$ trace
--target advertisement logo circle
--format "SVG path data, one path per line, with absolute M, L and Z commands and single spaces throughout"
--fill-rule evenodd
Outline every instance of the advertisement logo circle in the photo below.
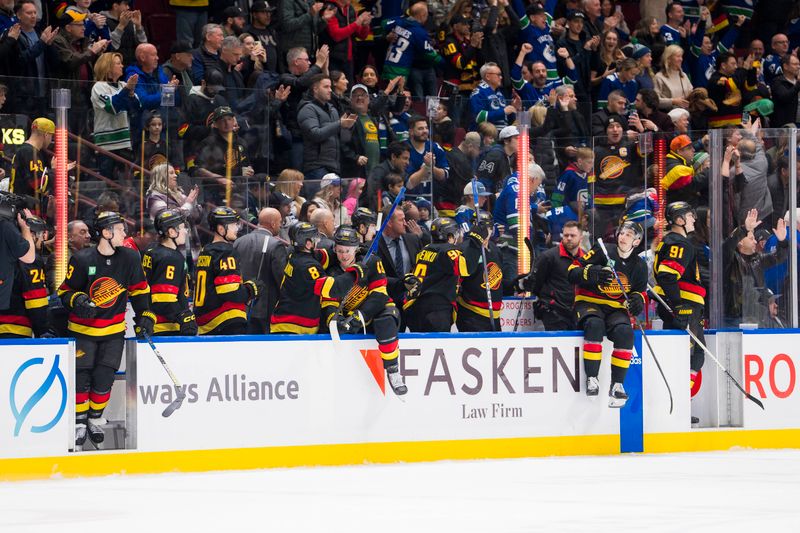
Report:
M 38 357 L 29 359 L 19 366 L 12 379 L 9 392 L 9 404 L 15 420 L 14 437 L 19 436 L 22 425 L 33 409 L 48 393 L 56 380 L 60 383 L 61 398 L 59 407 L 54 417 L 47 423 L 43 425 L 34 425 L 30 428 L 32 433 L 44 433 L 53 428 L 61 419 L 65 410 L 67 399 L 67 388 L 65 378 L 59 367 L 60 355 L 56 354 L 49 372 L 42 383 L 19 410 L 16 401 L 16 389 L 20 378 L 25 371 L 32 366 L 44 364 L 44 358 Z

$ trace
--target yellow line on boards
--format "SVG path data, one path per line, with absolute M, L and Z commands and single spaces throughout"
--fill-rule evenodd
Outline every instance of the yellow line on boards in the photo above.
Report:
M 310 466 L 334 466 L 372 463 L 424 462 L 428 461 L 587 455 L 609 455 L 619 453 L 619 435 L 598 435 L 594 436 L 542 437 L 441 441 L 345 444 L 156 452 L 121 451 L 117 452 L 84 452 L 57 457 L 0 459 L 0 481 L 40 479 L 58 476 L 69 477 L 98 476 L 117 474 L 147 474 L 173 472 L 193 472 Z
M 644 453 L 694 452 L 726 450 L 737 447 L 763 449 L 800 448 L 800 429 L 748 430 L 733 428 L 716 428 L 712 430 L 693 430 L 689 432 L 644 434 Z

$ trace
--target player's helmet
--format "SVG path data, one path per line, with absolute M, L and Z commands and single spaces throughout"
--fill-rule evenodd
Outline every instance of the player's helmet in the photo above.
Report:
M 351 216 L 353 227 L 358 228 L 362 224 L 368 227 L 371 224 L 375 224 L 377 221 L 377 214 L 371 210 L 367 208 L 363 207 L 358 207 Z
M 431 224 L 430 230 L 434 242 L 447 242 L 449 237 L 451 236 L 457 237 L 459 233 L 459 226 L 453 219 L 446 217 L 437 217 Z
M 632 231 L 635 235 L 637 239 L 641 240 L 644 234 L 644 231 L 641 225 L 637 222 L 630 220 L 626 220 L 621 222 L 616 231 L 616 237 L 618 237 L 621 232 L 626 229 Z
M 104 229 L 111 227 L 119 223 L 124 223 L 124 220 L 119 213 L 111 211 L 104 211 L 96 214 L 93 225 L 94 231 L 97 238 L 100 238 Z
M 237 212 L 229 207 L 224 206 L 215 208 L 208 214 L 208 223 L 212 231 L 216 231 L 217 225 L 226 225 L 226 224 L 238 222 L 240 218 Z
M 351 225 L 341 225 L 336 231 L 334 235 L 334 241 L 336 245 L 357 247 L 360 243 L 356 230 Z
M 481 210 L 477 213 L 477 217 L 473 214 L 473 224 L 476 224 L 481 227 L 485 228 L 491 231 L 493 227 L 493 220 L 492 216 L 489 212 Z
M 41 218 L 35 215 L 29 215 L 25 220 L 32 233 L 36 233 L 44 231 L 48 229 L 47 223 Z
M 166 236 L 169 228 L 177 228 L 180 224 L 185 223 L 185 218 L 179 209 L 171 209 L 163 211 L 157 215 L 154 223 L 157 233 L 162 236 Z
M 293 226 L 291 234 L 292 244 L 297 248 L 304 249 L 308 240 L 311 240 L 316 243 L 319 238 L 319 232 L 316 226 L 307 222 L 299 222 Z
M 675 224 L 677 219 L 690 212 L 694 214 L 694 209 L 688 202 L 682 201 L 675 201 L 666 206 L 665 217 L 669 224 Z

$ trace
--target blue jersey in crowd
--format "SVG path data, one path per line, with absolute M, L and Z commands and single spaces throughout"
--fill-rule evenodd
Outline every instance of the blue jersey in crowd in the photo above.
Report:
M 607 107 L 608 101 L 608 95 L 615 90 L 619 90 L 624 93 L 629 102 L 634 102 L 639 89 L 638 84 L 635 79 L 623 83 L 619 78 L 619 74 L 615 72 L 607 76 L 603 79 L 598 97 L 598 109 L 603 109 Z
M 738 37 L 739 33 L 739 28 L 731 25 L 715 48 L 710 54 L 703 54 L 701 49 L 704 36 L 705 36 L 705 21 L 701 21 L 698 25 L 696 33 L 692 38 L 689 60 L 690 60 L 689 67 L 692 84 L 695 87 L 707 88 L 709 80 L 716 70 L 716 64 L 718 56 L 731 48 Z
M 509 121 L 505 112 L 505 108 L 508 104 L 500 89 L 494 90 L 485 82 L 481 81 L 473 91 L 470 97 L 470 107 L 474 120 L 471 129 L 475 130 L 477 124 L 488 121 L 498 127 L 498 130 L 508 125 Z
M 445 172 L 445 181 L 449 175 L 449 164 L 445 152 L 439 144 L 428 140 L 425 145 L 425 150 L 420 154 L 409 140 L 408 145 L 410 148 L 410 158 L 405 178 L 407 179 L 424 165 L 424 154 L 431 150 L 431 142 L 434 156 L 434 167 L 443 168 Z M 430 198 L 432 190 L 430 178 L 413 189 L 407 191 L 406 195 L 412 198 L 423 196 Z
M 517 201 L 519 184 L 516 171 L 508 179 L 495 204 L 493 215 L 495 224 L 500 225 L 504 227 L 504 233 L 501 240 L 512 249 L 516 249 L 516 240 L 517 230 L 519 223 L 519 218 Z M 536 214 L 539 203 L 546 201 L 546 194 L 544 189 L 541 185 L 530 197 L 530 207 L 531 217 L 537 216 Z
M 390 31 L 396 35 L 395 41 L 389 45 L 382 74 L 383 79 L 392 79 L 398 76 L 408 77 L 412 67 L 425 67 L 434 66 L 444 60 L 436 51 L 425 28 L 411 17 L 390 20 L 384 26 L 386 32 Z
M 565 84 L 574 85 L 577 83 L 577 73 L 575 69 L 569 70 L 564 78 L 551 80 L 548 80 L 542 88 L 538 88 L 523 79 L 521 66 L 515 63 L 511 67 L 511 78 L 513 86 L 519 95 L 523 103 L 525 109 L 537 104 L 542 104 L 549 107 L 549 93 L 558 87 Z
M 526 14 L 526 10 L 522 0 L 512 0 L 512 6 L 515 12 L 520 16 L 521 42 L 526 42 L 532 45 L 533 49 L 525 58 L 526 61 L 542 61 L 547 69 L 547 76 L 548 80 L 554 80 L 558 78 L 557 63 L 555 48 L 555 44 L 550 32 L 550 21 L 558 0 L 547 0 L 544 4 L 544 8 L 547 14 L 547 23 L 543 29 L 541 29 L 533 25 Z
M 588 181 L 587 174 L 581 171 L 574 163 L 570 163 L 558 179 L 555 190 L 551 196 L 551 203 L 553 208 L 564 206 L 568 206 L 573 202 L 581 203 L 587 208 L 588 194 Z

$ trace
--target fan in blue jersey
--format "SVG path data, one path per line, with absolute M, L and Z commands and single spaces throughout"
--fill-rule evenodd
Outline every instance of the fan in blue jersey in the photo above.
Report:
M 409 16 L 389 21 L 384 26 L 387 30 L 390 26 L 393 41 L 388 47 L 382 75 L 383 79 L 390 80 L 398 76 L 408 79 L 410 72 L 413 68 L 429 68 L 441 64 L 444 60 L 436 51 L 424 26 L 428 19 L 428 9 L 426 4 L 422 2 L 417 2 L 409 8 Z
M 507 102 L 500 89 L 502 78 L 502 71 L 496 63 L 489 62 L 484 64 L 480 70 L 482 80 L 473 91 L 469 100 L 470 109 L 474 120 L 471 129 L 475 129 L 477 124 L 484 122 L 490 122 L 500 129 L 514 121 L 515 113 L 521 109 L 521 101 L 519 95 L 515 94 L 511 103 Z
M 739 35 L 739 29 L 745 21 L 744 17 L 740 17 L 735 25 L 729 28 L 715 48 L 712 38 L 706 35 L 706 27 L 710 18 L 701 20 L 698 24 L 697 29 L 691 40 L 690 57 L 690 70 L 693 87 L 707 87 L 708 81 L 716 69 L 716 62 L 719 55 L 727 51 L 732 47 Z M 703 13 L 707 12 L 704 7 Z
M 516 172 L 510 175 L 495 203 L 493 214 L 493 218 L 496 225 L 502 228 L 498 246 L 501 251 L 503 266 L 503 274 L 512 280 L 517 274 L 517 234 L 519 223 L 518 197 L 519 185 L 518 176 Z M 539 211 L 543 213 L 550 209 L 542 183 L 545 177 L 544 170 L 536 163 L 529 163 L 530 197 L 531 232 L 535 231 L 534 222 L 538 217 Z
M 771 47 L 772 53 L 766 56 L 763 61 L 762 65 L 765 82 L 769 85 L 778 76 L 782 74 L 782 66 L 781 68 L 782 59 L 789 51 L 789 38 L 784 33 L 778 33 L 773 36 L 771 42 Z
M 627 58 L 620 62 L 616 72 L 605 77 L 602 82 L 598 97 L 598 108 L 603 109 L 608 105 L 608 95 L 613 91 L 618 90 L 623 92 L 629 102 L 635 102 L 639 87 L 636 77 L 640 71 L 638 61 L 632 58 Z
M 409 121 L 409 133 L 410 159 L 406 171 L 406 185 L 407 189 L 406 196 L 413 198 L 420 196 L 430 197 L 433 192 L 435 206 L 437 198 L 436 187 L 431 182 L 431 177 L 436 181 L 440 182 L 446 180 L 449 174 L 449 166 L 445 152 L 438 143 L 432 142 L 429 137 L 429 131 L 428 124 L 425 118 L 421 116 L 414 116 Z
M 787 35 L 790 40 L 790 49 L 794 50 L 800 46 L 800 17 L 791 20 L 787 28 Z
M 550 32 L 550 23 L 553 19 L 552 15 L 558 0 L 546 0 L 543 8 L 540 4 L 533 4 L 526 9 L 521 0 L 512 0 L 512 6 L 515 12 L 520 16 L 521 42 L 531 44 L 532 50 L 526 57 L 526 61 L 541 61 L 545 64 L 548 74 L 548 80 L 554 80 L 558 78 L 557 61 L 554 42 Z
M 666 24 L 661 26 L 660 31 L 667 46 L 673 44 L 681 46 L 686 38 L 688 32 L 686 23 L 684 23 L 685 15 L 683 7 L 679 2 L 672 2 L 666 6 L 665 11 L 667 19 Z
M 474 223 L 475 211 L 473 188 L 472 183 L 468 183 L 464 188 L 463 193 L 463 204 L 457 208 L 455 216 L 455 221 L 466 234 Z M 488 198 L 492 193 L 488 192 L 483 184 L 478 181 L 477 185 L 478 201 L 481 209 L 486 209 Z
M 569 206 L 574 213 L 584 212 L 589 207 L 588 179 L 594 168 L 594 154 L 592 149 L 587 147 L 577 148 L 576 161 L 568 164 L 564 172 L 559 177 L 554 191 L 551 198 L 553 208 Z
M 511 77 L 513 86 L 522 99 L 523 106 L 527 108 L 538 104 L 549 105 L 551 93 L 555 97 L 554 92 L 557 87 L 566 84 L 573 85 L 577 83 L 578 75 L 573 61 L 569 54 L 569 50 L 564 47 L 558 49 L 557 54 L 564 60 L 568 70 L 567 75 L 561 79 L 548 80 L 547 73 L 547 68 L 544 62 L 538 61 L 524 65 L 524 59 L 533 47 L 528 43 L 523 43 L 515 62 L 511 67 Z

